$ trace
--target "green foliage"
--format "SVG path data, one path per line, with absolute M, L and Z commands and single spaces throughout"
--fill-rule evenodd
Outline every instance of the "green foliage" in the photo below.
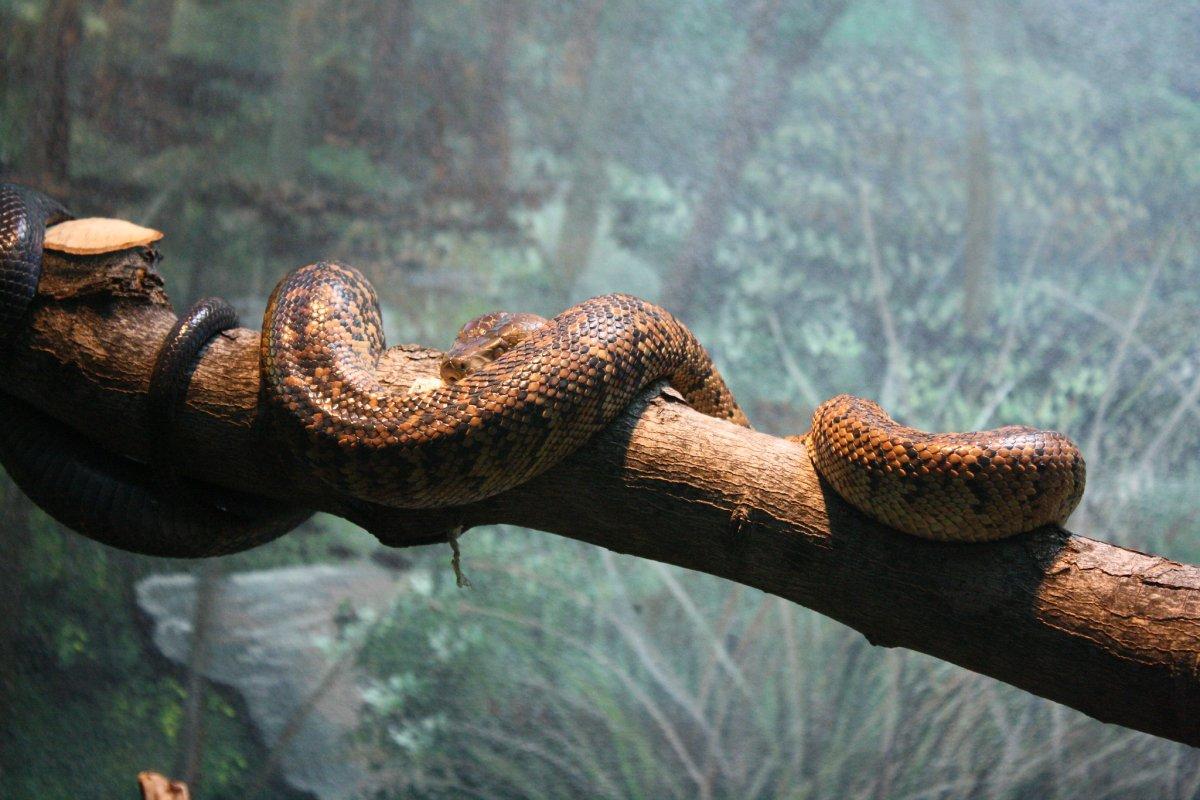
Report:
M 10 544 L 5 557 L 22 565 L 20 614 L 11 657 L 6 654 L 3 669 L 14 678 L 5 699 L 5 721 L 0 726 L 0 780 L 5 798 L 64 797 L 93 791 L 98 796 L 127 796 L 137 772 L 148 768 L 171 772 L 177 760 L 184 693 L 178 672 L 154 655 L 131 604 L 131 583 L 163 564 L 162 560 L 126 556 L 60 529 L 35 511 L 28 540 Z M 203 759 L 204 794 L 210 798 L 239 798 L 262 752 L 233 698 L 215 690 L 208 695 L 205 722 L 209 740 Z
M 1149 15 L 1136 3 L 969 3 L 971 40 L 963 42 L 945 3 L 853 1 L 813 54 L 795 50 L 831 6 L 828 0 L 787 1 L 763 24 L 772 3 L 581 1 L 555 3 L 136 0 L 83 3 L 69 69 L 70 161 L 65 191 L 78 211 L 122 215 L 166 230 L 162 270 L 178 307 L 204 293 L 230 296 L 252 327 L 272 285 L 286 269 L 327 256 L 361 267 L 378 286 L 393 340 L 445 345 L 463 320 L 497 307 L 551 314 L 583 291 L 632 291 L 656 297 L 706 198 L 720 195 L 722 230 L 695 279 L 701 300 L 685 312 L 759 427 L 781 434 L 801 431 L 812 402 L 842 390 L 889 398 L 899 416 L 915 425 L 961 429 L 1017 421 L 1064 429 L 1087 447 L 1090 485 L 1079 531 L 1198 562 L 1196 385 L 1200 320 L 1200 97 L 1194 85 L 1195 4 L 1166 2 Z M 1200 765 L 1194 754 L 1071 714 L 997 684 L 916 655 L 878 651 L 832 622 L 737 587 L 505 528 L 463 537 L 472 592 L 455 590 L 442 548 L 410 554 L 436 577 L 380 619 L 364 618 L 365 723 L 357 738 L 394 797 L 944 797 L 1193 796 Z M 3 532 L 7 559 L 18 567 L 1 672 L 17 676 L 0 702 L 0 793 L 6 797 L 123 796 L 140 768 L 173 769 L 179 758 L 185 675 L 156 657 L 131 599 L 139 577 L 187 566 L 124 556 L 64 533 L 37 514 Z M 54 85 L 47 64 L 51 2 L 0 0 L 0 172 L 40 181 L 41 119 Z M 975 46 L 995 212 L 983 323 L 968 329 L 962 316 L 968 112 L 962 45 Z M 208 697 L 202 797 L 241 797 L 265 756 L 234 696 L 217 690 Z M 303 532 L 225 562 L 228 572 L 316 562 L 371 550 L 369 539 L 342 521 L 322 517 Z M 564 234 L 594 238 L 590 262 L 555 263 Z M 570 196 L 600 198 L 594 216 L 569 214 Z M 729 96 L 745 69 L 759 80 L 745 97 Z M 750 145 L 749 159 L 733 177 L 720 170 Z

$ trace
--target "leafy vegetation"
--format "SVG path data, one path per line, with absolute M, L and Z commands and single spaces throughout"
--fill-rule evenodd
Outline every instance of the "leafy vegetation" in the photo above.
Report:
M 695 326 L 759 427 L 779 434 L 802 431 L 814 403 L 841 390 L 876 397 L 914 425 L 955 430 L 1019 421 L 1067 430 L 1088 456 L 1090 489 L 1071 526 L 1077 532 L 1193 562 L 1200 560 L 1195 483 L 1200 473 L 1200 239 L 1200 96 L 1194 76 L 1200 13 L 1193 4 L 1048 3 L 947 0 L 734 2 L 319 0 L 0 1 L 0 173 L 46 187 L 82 211 L 122 216 L 166 230 L 164 273 L 178 305 L 207 292 L 230 297 L 251 326 L 273 284 L 288 268 L 327 256 L 361 267 L 382 293 L 392 340 L 446 345 L 462 320 L 496 307 L 550 314 L 587 294 L 625 290 L 663 302 Z M 1184 748 L 1102 724 L 922 655 L 878 650 L 837 624 L 747 589 L 520 530 L 489 528 L 462 539 L 473 592 L 455 589 L 440 549 L 405 554 L 440 577 L 369 629 L 358 660 L 371 678 L 358 740 L 390 797 L 1200 797 L 1200 757 Z M 187 676 L 156 656 L 133 605 L 132 584 L 151 572 L 192 567 L 111 552 L 57 528 L 8 488 L 0 576 L 0 796 L 122 796 L 138 769 L 181 764 Z M 207 694 L 200 797 L 245 797 L 267 758 L 234 694 Z M 222 566 L 227 571 L 326 561 L 336 549 L 365 552 L 371 543 L 331 519 Z

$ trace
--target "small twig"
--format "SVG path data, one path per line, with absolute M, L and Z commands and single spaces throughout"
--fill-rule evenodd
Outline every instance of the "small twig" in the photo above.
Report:
M 458 526 L 450 535 L 448 539 L 452 552 L 451 565 L 455 575 L 457 588 L 471 588 L 472 584 L 466 576 L 462 569 L 461 562 L 461 551 L 458 539 L 463 531 L 462 526 Z

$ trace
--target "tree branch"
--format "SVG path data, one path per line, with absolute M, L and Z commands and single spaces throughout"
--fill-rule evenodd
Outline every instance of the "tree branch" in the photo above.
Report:
M 861 516 L 821 485 L 801 444 L 742 429 L 694 412 L 668 391 L 648 392 L 618 420 L 562 464 L 517 489 L 469 506 L 425 512 L 356 504 L 320 483 L 275 445 L 259 414 L 258 333 L 241 328 L 213 341 L 197 367 L 180 422 L 179 440 L 188 457 L 181 470 L 209 481 L 347 516 L 395 547 L 441 541 L 461 527 L 504 522 L 549 531 L 611 549 L 706 572 L 786 598 L 852 626 L 876 645 L 914 649 L 980 672 L 1107 721 L 1200 746 L 1200 569 L 1080 537 L 1054 527 L 996 543 L 961 545 L 928 542 L 900 534 Z M 0 385 L 102 445 L 136 458 L 146 457 L 145 392 L 156 349 L 174 320 L 150 256 L 131 251 L 108 258 L 66 259 L 48 253 L 40 293 L 25 330 L 0 363 Z M 407 345 L 389 350 L 381 364 L 385 382 L 401 390 L 418 377 L 437 374 L 438 352 Z

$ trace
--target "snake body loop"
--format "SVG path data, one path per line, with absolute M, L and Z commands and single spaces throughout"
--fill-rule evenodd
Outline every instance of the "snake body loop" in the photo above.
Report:
M 201 353 L 214 336 L 239 326 L 237 313 L 225 299 L 209 297 L 196 302 L 180 316 L 161 344 L 152 371 L 148 389 L 146 422 L 149 436 L 150 465 L 159 493 L 167 496 L 174 505 L 188 505 L 200 511 L 205 530 L 202 538 L 187 547 L 205 555 L 218 555 L 246 550 L 271 541 L 287 533 L 312 516 L 312 511 L 194 480 L 184 479 L 179 464 L 186 457 L 175 445 L 176 421 Z M 175 548 L 182 548 L 181 537 L 177 535 Z
M 169 474 L 174 474 L 176 469 L 173 463 L 175 456 L 173 439 L 177 414 L 185 398 L 191 375 L 201 352 L 213 336 L 238 326 L 239 322 L 235 310 L 224 299 L 208 297 L 198 301 L 180 316 L 161 344 L 152 370 L 147 395 L 147 430 L 151 451 L 154 455 L 154 466 Z
M 287 531 L 265 532 L 261 519 L 216 504 L 224 501 L 208 494 L 204 485 L 197 485 L 194 491 L 182 496 L 162 486 L 147 465 L 111 454 L 18 399 L 0 393 L 0 411 L 7 423 L 0 428 L 0 461 L 15 484 L 46 513 L 65 526 L 106 545 L 138 554 L 182 558 L 217 556 L 247 550 Z
M 371 285 L 353 268 L 322 262 L 295 270 L 277 285 L 265 313 L 261 353 L 265 393 L 299 458 L 333 487 L 359 499 L 399 507 L 435 507 L 477 501 L 517 485 L 553 466 L 611 420 L 646 386 L 665 377 L 700 412 L 743 425 L 749 424 L 705 351 L 688 329 L 660 307 L 626 295 L 606 295 L 574 306 L 550 320 L 498 312 L 468 322 L 441 367 L 446 386 L 407 395 L 386 388 L 374 373 L 384 347 L 378 303 Z M 940 540 L 979 541 L 1003 537 L 1066 519 L 1084 491 L 1084 462 L 1076 447 L 1062 434 L 1018 426 L 965 434 L 929 434 L 898 425 L 872 402 L 843 395 L 820 405 L 804 440 L 818 473 L 849 503 L 878 520 L 913 535 Z
M 455 383 L 423 393 L 399 393 L 383 386 L 374 372 L 384 348 L 379 306 L 372 288 L 359 271 L 324 261 L 292 272 L 275 288 L 265 313 L 262 343 L 263 389 L 299 458 L 328 483 L 357 498 L 390 506 L 413 508 L 453 505 L 479 500 L 518 485 L 554 465 L 618 415 L 642 388 L 665 377 L 698 410 L 745 425 L 747 420 L 696 338 L 666 311 L 631 296 L 611 295 L 590 300 L 563 312 L 529 338 Z
M 907 533 L 938 540 L 981 541 L 997 539 L 1066 520 L 1083 495 L 1086 465 L 1077 447 L 1061 433 L 1022 426 L 1009 426 L 981 432 L 931 434 L 898 424 L 876 402 L 840 394 L 817 407 L 806 443 L 815 468 L 843 499 L 878 520 Z
M 229 328 L 232 309 L 211 303 L 196 305 L 178 321 L 160 351 L 150 389 L 149 424 L 158 440 L 151 447 L 157 465 L 151 467 L 110 453 L 22 401 L 0 393 L 0 462 L 20 489 L 57 521 L 104 544 L 141 554 L 180 557 L 197 557 L 237 552 L 279 537 L 311 514 L 195 481 L 171 480 L 178 457 L 169 444 L 175 412 L 184 395 L 197 355 L 217 330 Z M 0 322 L 0 346 L 10 340 L 35 294 L 40 275 L 45 227 L 68 216 L 60 204 L 29 188 L 13 184 L 0 184 Z

